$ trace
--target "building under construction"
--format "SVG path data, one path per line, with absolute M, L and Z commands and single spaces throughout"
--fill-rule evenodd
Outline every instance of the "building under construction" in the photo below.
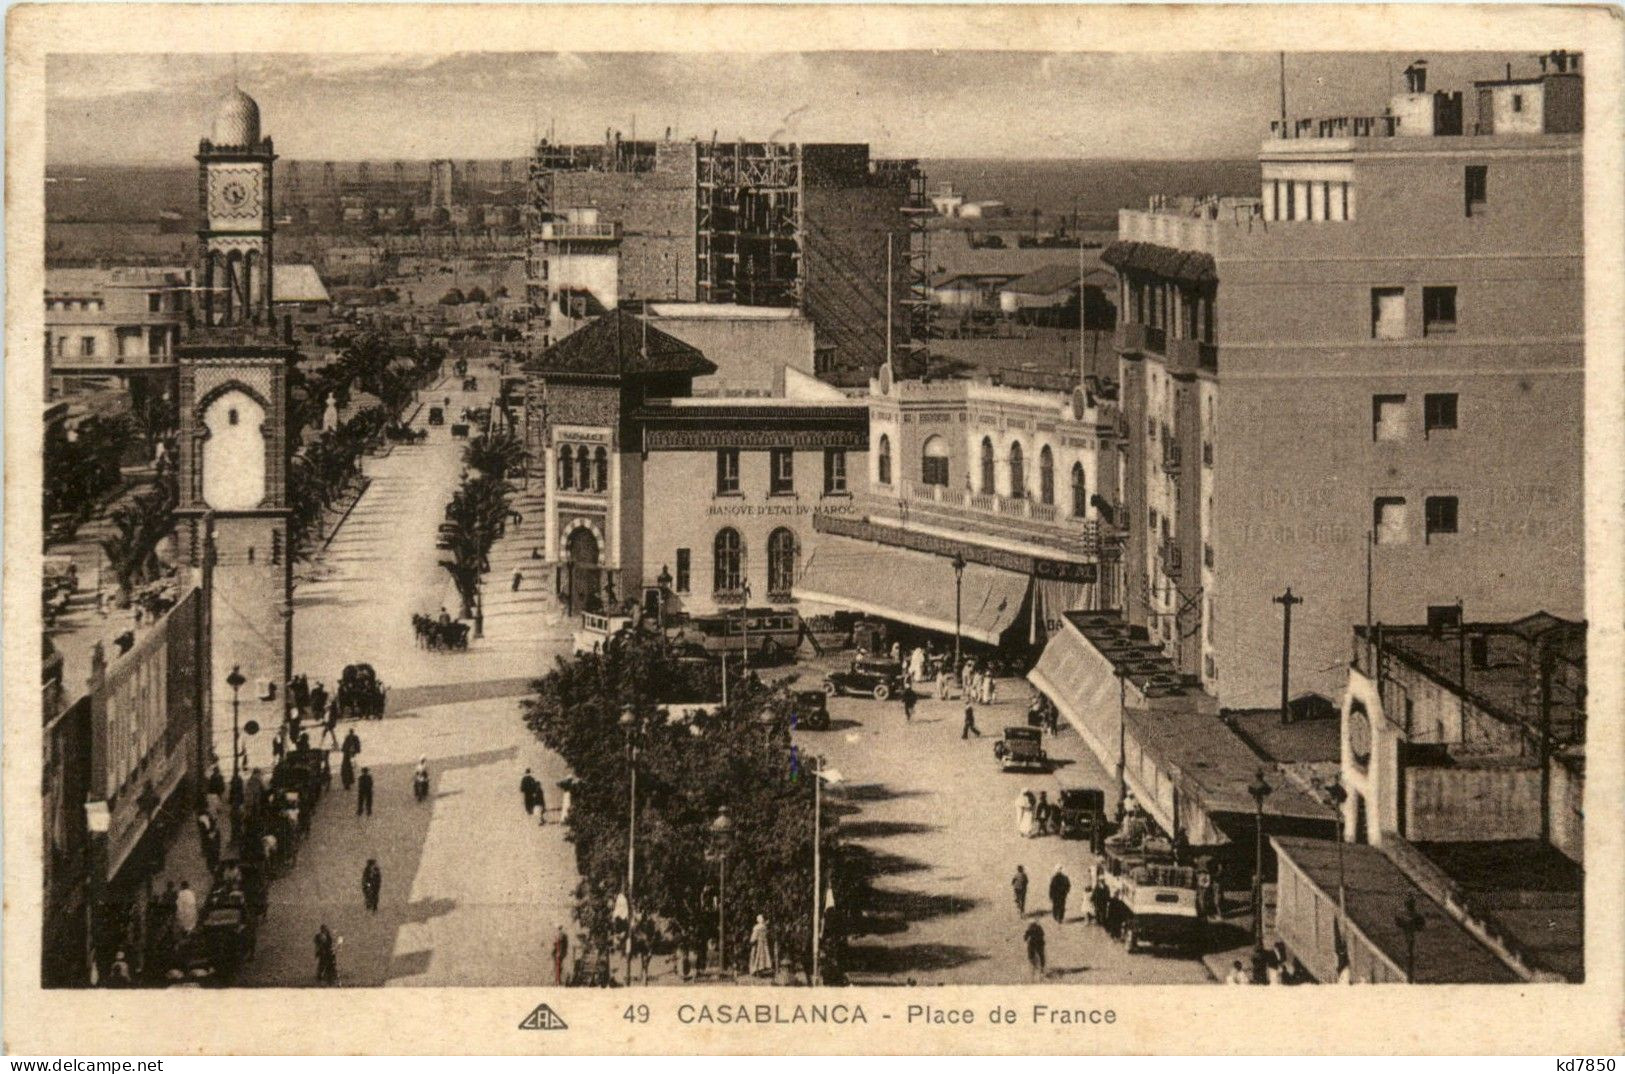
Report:
M 572 287 L 553 267 L 577 254 L 613 245 L 619 266 L 615 302 L 677 301 L 798 308 L 815 326 L 819 373 L 834 382 L 864 383 L 884 359 L 889 336 L 898 352 L 922 342 L 926 265 L 924 217 L 909 210 L 928 205 L 915 161 L 873 161 L 867 145 L 752 142 L 626 140 L 609 131 L 601 144 L 538 145 L 530 167 L 531 248 L 529 282 L 533 340 L 540 348 L 562 334 L 558 316 Z M 570 224 L 588 209 L 596 210 L 592 227 Z

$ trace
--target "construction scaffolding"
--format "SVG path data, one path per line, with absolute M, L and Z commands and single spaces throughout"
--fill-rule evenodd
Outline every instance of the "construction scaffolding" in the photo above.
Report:
M 803 299 L 801 163 L 799 146 L 774 143 L 713 142 L 696 145 L 696 283 L 700 302 L 801 307 Z
M 931 270 L 929 221 L 936 214 L 926 189 L 926 179 L 915 161 L 888 162 L 908 169 L 908 197 L 901 211 L 906 221 L 908 242 L 905 263 L 908 286 L 903 302 L 906 314 L 907 338 L 902 347 L 904 361 L 897 362 L 898 355 L 890 355 L 896 376 L 905 377 L 929 376 L 933 305 Z

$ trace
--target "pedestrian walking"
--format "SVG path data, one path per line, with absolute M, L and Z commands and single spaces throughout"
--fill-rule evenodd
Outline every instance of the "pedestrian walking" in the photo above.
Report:
M 967 702 L 964 712 L 964 720 L 962 728 L 962 741 L 974 733 L 978 738 L 983 737 L 975 722 L 975 712 L 973 704 Z
M 536 813 L 538 820 L 538 826 L 546 826 L 546 814 L 545 795 L 543 786 L 539 780 L 535 785 L 535 793 Z
M 541 793 L 541 786 L 532 773 L 531 769 L 527 768 L 524 773 L 520 782 L 520 788 L 525 809 L 528 815 L 534 812 L 537 800 Z
M 341 782 L 345 793 L 350 791 L 355 781 L 355 769 L 351 755 L 347 754 L 342 757 L 341 768 Z
M 340 749 L 346 759 L 355 758 L 362 750 L 362 742 L 353 727 L 348 731 Z
M 338 704 L 336 698 L 329 705 L 328 709 L 323 715 L 323 722 L 320 743 L 331 741 L 334 749 L 340 748 L 340 742 L 336 733 L 336 729 L 339 718 Z
M 319 681 L 310 693 L 309 715 L 312 720 L 320 720 L 326 715 L 328 696 L 325 685 Z
M 1018 915 L 1025 918 L 1025 907 L 1029 884 L 1029 878 L 1025 871 L 1023 866 L 1018 864 L 1011 882 L 1013 896 Z
M 427 799 L 430 788 L 430 777 L 427 765 L 426 757 L 421 757 L 419 762 L 414 772 L 413 783 L 414 798 L 420 803 Z
M 912 684 L 905 684 L 901 696 L 901 700 L 906 722 L 911 722 L 917 702 L 917 695 L 914 690 Z
M 206 784 L 206 793 L 210 800 L 209 807 L 211 813 L 218 817 L 226 791 L 226 784 L 217 761 L 212 761 Z
M 381 870 L 375 859 L 369 858 L 363 870 L 361 884 L 366 909 L 374 913 L 378 910 L 382 879 Z
M 336 959 L 336 940 L 324 921 L 319 927 L 314 937 L 314 942 L 316 965 L 316 979 L 319 984 L 331 985 L 336 983 L 337 976 Z
M 1054 817 L 1054 810 L 1047 798 L 1047 792 L 1040 790 L 1034 809 L 1034 821 L 1038 834 L 1045 835 L 1050 834 Z
M 1063 923 L 1065 919 L 1066 902 L 1071 888 L 1071 882 L 1061 864 L 1057 864 L 1049 886 L 1049 893 L 1053 917 L 1056 923 Z
M 561 924 L 556 929 L 551 949 L 555 982 L 556 987 L 563 985 L 563 968 L 569 949 L 569 942 Z
M 356 813 L 359 817 L 364 812 L 367 816 L 372 816 L 374 785 L 373 778 L 368 767 L 363 766 L 358 779 Z
M 997 681 L 991 671 L 985 674 L 983 681 L 984 696 L 983 703 L 987 705 L 992 705 L 996 703 L 997 691 Z
M 182 880 L 176 896 L 176 923 L 182 934 L 189 934 L 196 929 L 199 919 L 199 908 L 196 894 L 190 887 L 189 882 Z
M 567 822 L 572 806 L 572 788 L 566 784 L 561 791 L 561 801 L 559 823 L 563 824 Z
M 948 696 L 949 675 L 945 665 L 938 670 L 936 680 L 937 696 L 939 700 L 946 700 Z
M 1042 980 L 1046 973 L 1046 939 L 1041 924 L 1036 920 L 1029 923 L 1024 933 L 1024 938 L 1030 970 L 1034 980 Z
M 516 592 L 520 590 L 523 579 L 522 571 L 515 570 L 513 577 L 511 591 Z
M 1031 790 L 1023 789 L 1018 796 L 1017 805 L 1017 834 L 1023 838 L 1030 838 L 1034 835 L 1035 819 L 1035 800 Z
M 1226 977 L 1224 982 L 1228 985 L 1247 985 L 1252 983 L 1251 976 L 1244 967 L 1242 961 L 1238 959 L 1233 961 L 1231 972 Z

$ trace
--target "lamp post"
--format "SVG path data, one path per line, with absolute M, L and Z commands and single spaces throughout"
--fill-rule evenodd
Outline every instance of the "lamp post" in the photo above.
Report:
M 1405 936 L 1407 957 L 1406 976 L 1407 983 L 1414 983 L 1415 959 L 1415 946 L 1417 934 L 1425 928 L 1426 921 L 1417 908 L 1414 895 L 1406 895 L 1404 912 L 1396 916 L 1395 923 Z
M 823 893 L 821 863 L 821 847 L 822 831 L 821 816 L 822 786 L 824 782 L 839 783 L 843 778 L 837 770 L 827 768 L 822 756 L 809 756 L 808 763 L 814 778 L 815 799 L 814 804 L 813 865 L 812 965 L 811 984 L 816 987 L 821 982 L 821 945 L 823 922 Z
M 751 594 L 750 582 L 746 579 L 742 588 L 743 602 L 741 608 L 742 653 L 742 684 L 748 683 L 749 675 L 749 661 L 748 617 Z
M 962 664 L 961 647 L 962 617 L 962 581 L 966 563 L 962 555 L 956 552 L 952 562 L 955 578 L 955 628 L 954 651 L 954 670 L 957 675 Z
M 1345 820 L 1344 807 L 1349 795 L 1340 783 L 1333 783 L 1325 788 L 1327 794 L 1334 804 L 1337 814 L 1338 878 L 1339 913 L 1346 919 L 1346 877 L 1344 863 Z
M 625 950 L 626 981 L 629 988 L 632 980 L 633 929 L 635 921 L 634 893 L 636 857 L 637 763 L 638 739 L 641 732 L 641 722 L 629 706 L 623 710 L 619 723 L 625 733 L 626 739 L 627 762 L 629 771 L 629 826 L 627 860 L 626 892 L 628 908 L 627 931 Z
M 727 806 L 722 806 L 709 828 L 719 861 L 718 912 L 718 960 L 717 967 L 719 980 L 726 971 L 726 922 L 725 903 L 726 861 L 734 827 Z
M 87 980 L 93 986 L 99 983 L 99 935 L 101 931 L 101 908 L 105 899 L 108 835 L 111 825 L 110 804 L 104 800 L 92 800 L 85 803 L 86 824 L 88 835 L 88 853 L 86 858 L 87 884 L 85 907 L 86 918 L 85 947 Z
M 232 775 L 234 782 L 240 778 L 240 730 L 239 726 L 240 704 L 240 690 L 247 680 L 240 672 L 240 666 L 234 665 L 226 680 L 227 685 L 232 689 L 233 741 L 233 752 Z
M 1253 881 L 1253 936 L 1256 950 L 1262 951 L 1264 934 L 1263 927 L 1263 843 L 1262 826 L 1263 802 L 1274 790 L 1266 781 L 1262 769 L 1259 769 L 1255 779 L 1247 788 L 1255 803 L 1255 873 Z

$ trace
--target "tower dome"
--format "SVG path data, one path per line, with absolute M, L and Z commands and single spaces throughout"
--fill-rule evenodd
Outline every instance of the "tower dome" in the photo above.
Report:
M 235 87 L 216 106 L 210 137 L 210 141 L 217 146 L 241 147 L 252 146 L 260 141 L 260 116 L 259 107 L 252 97 Z

